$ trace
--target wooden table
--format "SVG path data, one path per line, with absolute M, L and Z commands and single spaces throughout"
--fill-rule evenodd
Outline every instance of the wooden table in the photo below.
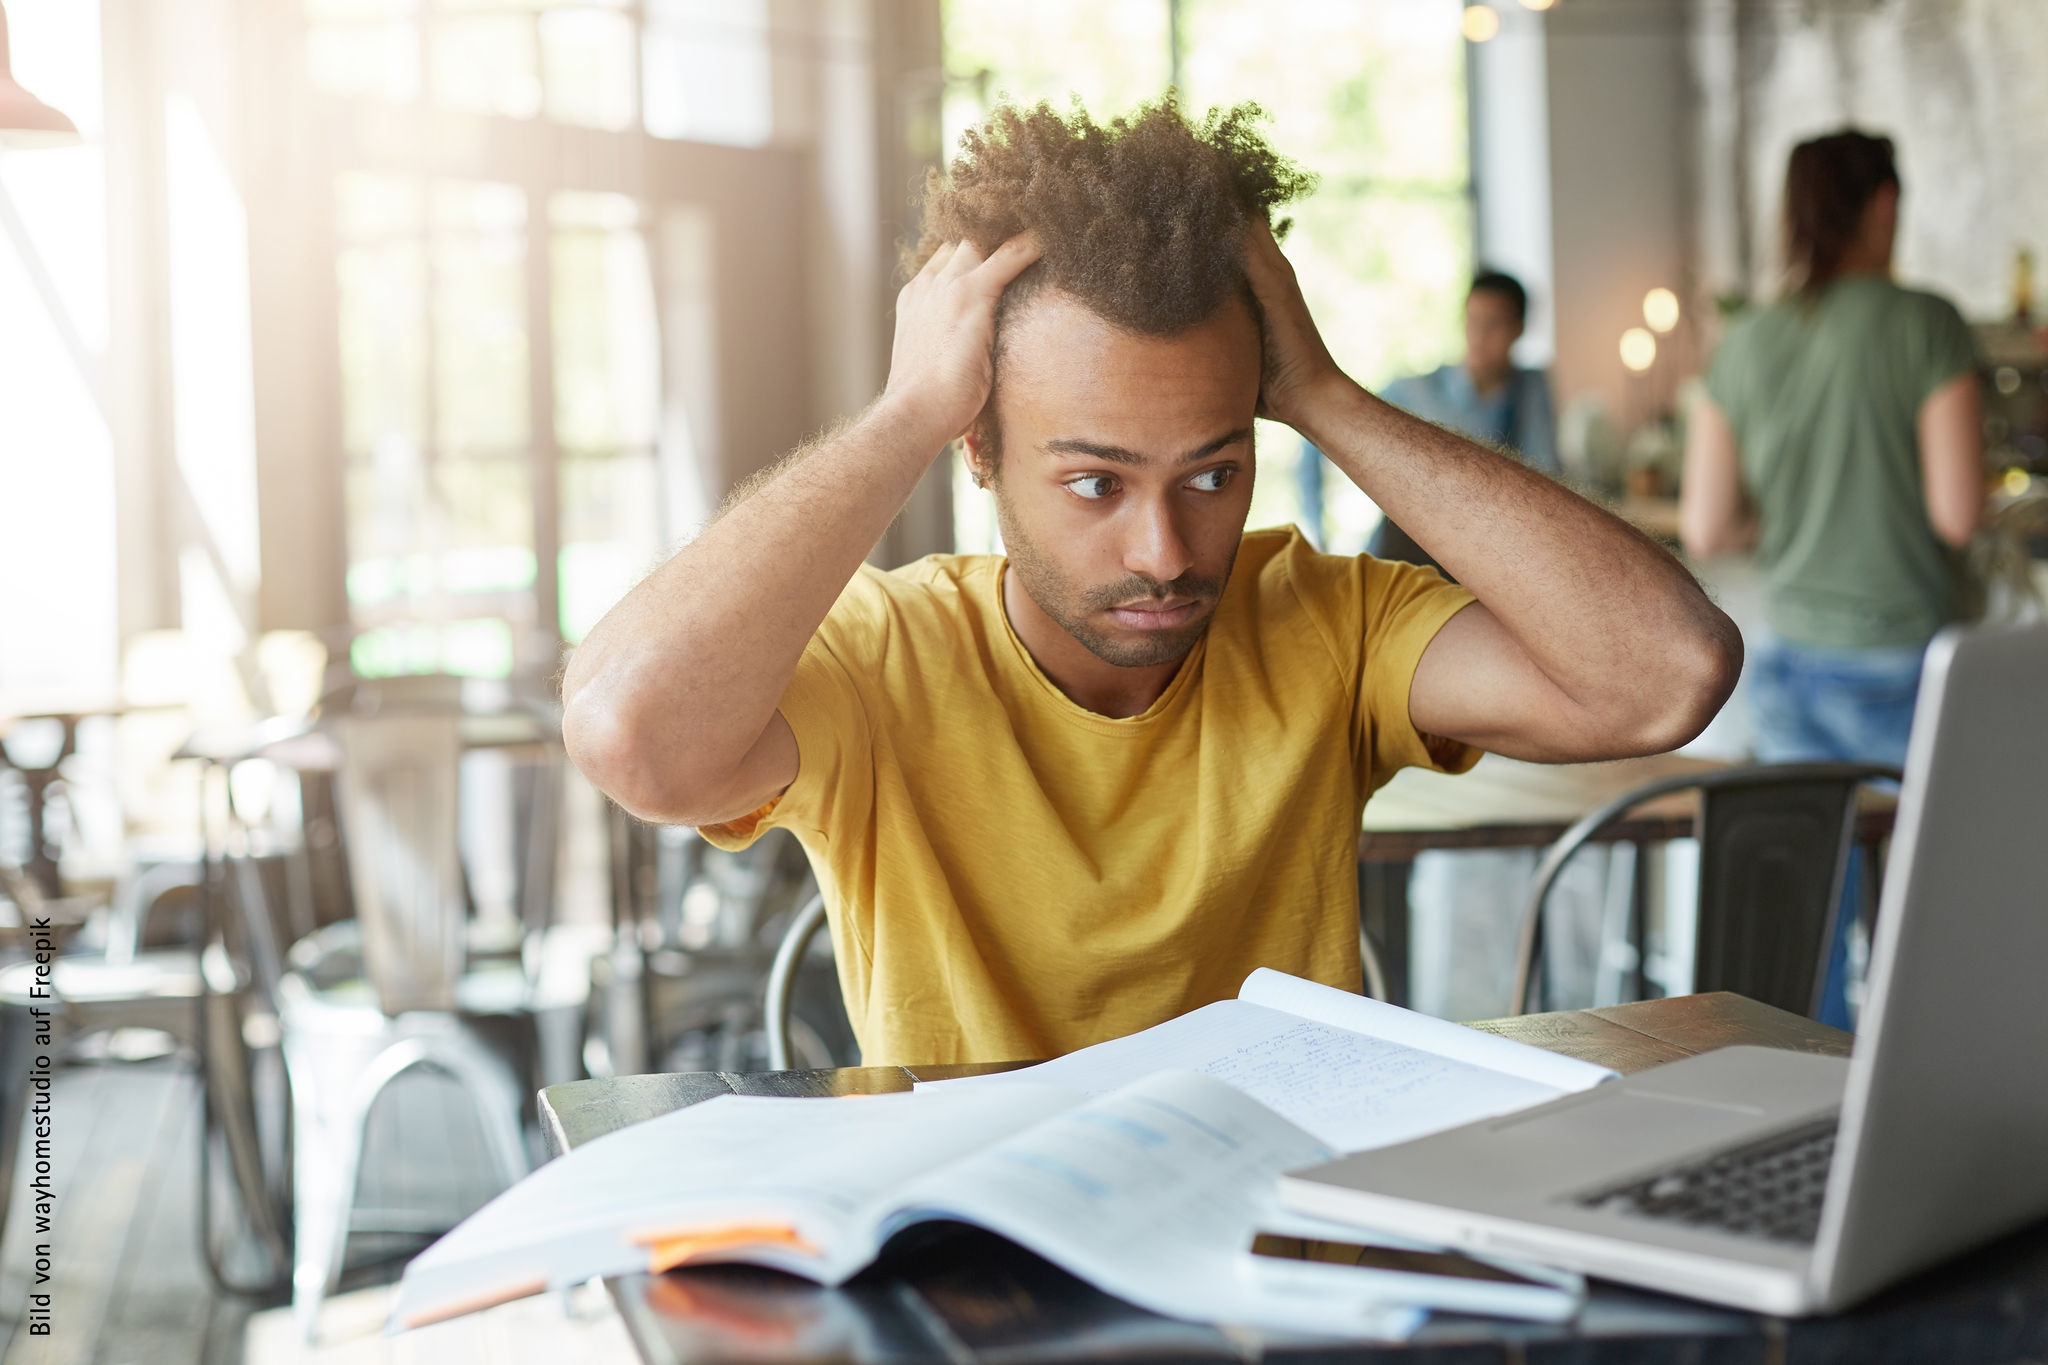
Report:
M 630 1335 L 649 1365 L 735 1360 L 796 1362 L 845 1359 L 1022 1365 L 1052 1360 L 1298 1361 L 1332 1365 L 1408 1362 L 1453 1365 L 1536 1362 L 1873 1362 L 1969 1361 L 1992 1365 L 2048 1357 L 2048 1225 L 2030 1230 L 1902 1285 L 1849 1314 L 1787 1322 L 1599 1283 L 1575 1323 L 1544 1325 L 1438 1315 L 1409 1343 L 1388 1345 L 1291 1342 L 1163 1318 L 1109 1297 L 1037 1257 L 993 1236 L 955 1227 L 905 1235 L 878 1266 L 838 1290 L 748 1267 L 709 1267 L 608 1281 Z M 1479 1023 L 1475 1027 L 1631 1072 L 1726 1045 L 1749 1043 L 1840 1055 L 1848 1051 L 1849 1035 L 1740 997 L 1721 993 Z M 902 1091 L 915 1081 L 996 1069 L 981 1067 L 872 1067 L 760 1074 L 710 1073 L 635 1076 L 558 1085 L 541 1092 L 541 1113 L 552 1145 L 563 1152 L 629 1124 L 723 1094 L 826 1096 Z

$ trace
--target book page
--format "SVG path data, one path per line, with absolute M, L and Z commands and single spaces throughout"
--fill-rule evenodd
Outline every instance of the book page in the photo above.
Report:
M 1044 1121 L 911 1184 L 897 1198 L 894 1215 L 879 1232 L 922 1219 L 947 1216 L 989 1227 L 1128 1301 L 1173 1316 L 1303 1332 L 1399 1337 L 1412 1328 L 1416 1306 L 1453 1306 L 1469 1310 L 1557 1318 L 1574 1311 L 1579 1297 L 1572 1287 L 1506 1286 L 1307 1262 L 1282 1262 L 1249 1254 L 1254 1234 L 1280 1218 L 1275 1177 L 1331 1149 L 1238 1090 L 1196 1073 L 1168 1070 Z
M 651 1242 L 687 1231 L 752 1226 L 785 1227 L 785 1241 L 729 1251 L 721 1259 L 752 1261 L 834 1284 L 864 1266 L 878 1249 L 864 1241 L 868 1210 L 882 1194 L 917 1176 L 1075 1104 L 1081 1097 L 1027 1084 L 999 1091 L 819 1098 L 720 1097 L 608 1134 L 546 1164 L 468 1218 L 406 1267 L 394 1320 L 403 1325 L 450 1305 L 490 1302 L 648 1268 Z
M 1244 1001 L 1214 1003 L 1139 1033 L 1089 1047 L 1050 1062 L 1012 1072 L 922 1084 L 919 1091 L 1047 1084 L 1093 1096 L 1103 1095 L 1164 1069 L 1192 1070 L 1228 1082 L 1338 1152 L 1351 1152 L 1400 1142 L 1557 1098 L 1565 1089 Z
M 1250 973 L 1238 995 L 1238 999 L 1534 1081 L 1565 1091 L 1581 1091 L 1617 1076 L 1617 1072 L 1599 1065 L 1262 967 Z

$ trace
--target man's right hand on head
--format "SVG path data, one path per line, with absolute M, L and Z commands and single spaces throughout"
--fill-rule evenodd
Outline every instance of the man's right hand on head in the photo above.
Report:
M 1026 233 L 1009 239 L 984 259 L 971 242 L 944 243 L 899 293 L 890 372 L 883 399 L 932 432 L 941 445 L 963 433 L 985 406 L 992 388 L 995 312 L 1004 288 L 1040 256 L 1040 246 L 1034 234 Z
M 1319 394 L 1327 393 L 1333 381 L 1345 390 L 1353 387 L 1334 362 L 1310 314 L 1294 272 L 1264 219 L 1254 221 L 1247 235 L 1245 261 L 1247 277 L 1261 310 L 1264 349 L 1259 415 L 1288 424 L 1307 437 L 1314 422 Z

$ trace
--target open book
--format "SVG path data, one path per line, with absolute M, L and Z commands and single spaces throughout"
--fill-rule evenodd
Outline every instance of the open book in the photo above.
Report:
M 835 1285 L 867 1266 L 895 1233 L 922 1222 L 963 1221 L 994 1230 L 1129 1302 L 1175 1317 L 1344 1336 L 1402 1337 L 1429 1307 L 1545 1319 L 1569 1317 L 1584 1291 L 1576 1277 L 1522 1268 L 1520 1283 L 1252 1256 L 1258 1233 L 1355 1242 L 1358 1232 L 1281 1209 L 1277 1175 L 1367 1145 L 1393 1142 L 1585 1088 L 1608 1074 L 1589 1065 L 1265 971 L 1250 979 L 1241 998 L 1023 1072 L 922 1086 L 912 1093 L 828 1100 L 725 1096 L 610 1134 L 540 1169 L 475 1214 L 407 1266 L 392 1324 L 402 1329 L 598 1276 L 725 1261 L 762 1264 Z
M 1017 1071 L 919 1084 L 920 1092 L 1028 1084 L 1054 1085 L 1092 1095 L 1103 1094 L 1163 1068 L 1191 1069 L 1227 1082 L 1332 1147 L 1346 1153 L 1398 1143 L 1591 1088 L 1618 1075 L 1611 1069 L 1263 968 L 1250 974 L 1235 1000 L 1214 1003 L 1149 1029 Z

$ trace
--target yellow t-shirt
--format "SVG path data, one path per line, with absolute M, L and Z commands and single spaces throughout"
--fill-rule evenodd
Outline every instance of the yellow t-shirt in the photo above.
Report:
M 1477 752 L 1419 734 L 1408 719 L 1408 690 L 1419 656 L 1442 624 L 1473 599 L 1429 569 L 1318 553 L 1290 528 L 1247 533 L 1211 626 L 1162 695 L 1142 716 L 1118 720 L 1087 711 L 1057 690 L 1015 636 L 1001 603 L 1001 557 L 933 556 L 889 573 L 863 567 L 818 629 L 780 704 L 799 746 L 800 774 L 780 799 L 745 819 L 703 831 L 715 845 L 741 848 L 769 826 L 789 827 L 805 847 L 825 894 L 844 999 L 868 1065 L 1046 1058 L 1137 1030 L 1233 994 L 1260 965 L 1358 990 L 1356 847 L 1365 799 L 1403 765 L 1468 769 Z

